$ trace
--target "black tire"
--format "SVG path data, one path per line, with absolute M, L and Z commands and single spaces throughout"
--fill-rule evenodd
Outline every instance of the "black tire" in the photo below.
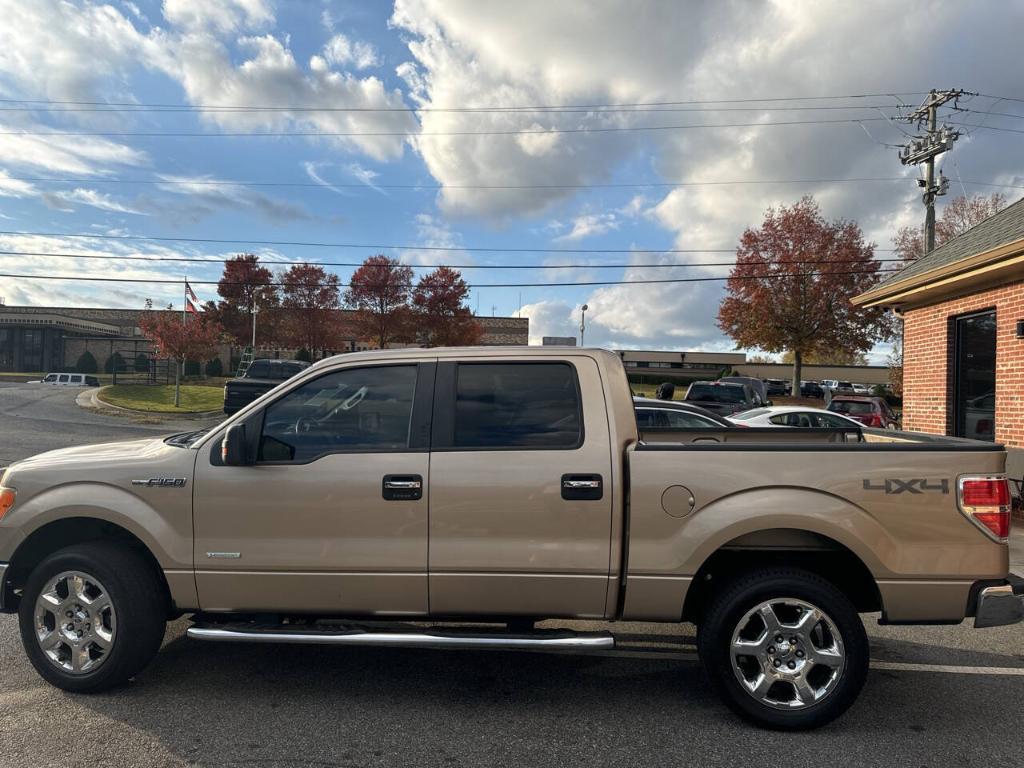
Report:
M 19 611 L 21 637 L 27 656 L 39 674 L 56 688 L 75 693 L 96 693 L 121 685 L 139 673 L 152 659 L 159 649 L 166 629 L 167 606 L 164 591 L 153 566 L 143 555 L 124 546 L 106 542 L 91 542 L 65 548 L 52 554 L 39 563 L 27 579 Z M 47 657 L 36 638 L 35 629 L 35 608 L 37 599 L 49 580 L 67 571 L 79 571 L 96 579 L 104 585 L 117 618 L 117 629 L 105 659 L 94 671 L 74 674 L 61 669 Z
M 731 709 L 742 717 L 764 728 L 792 731 L 812 729 L 827 724 L 844 713 L 855 701 L 866 680 L 869 663 L 869 645 L 863 624 L 852 602 L 832 584 L 814 573 L 796 568 L 767 568 L 745 573 L 726 584 L 720 593 L 714 596 L 698 629 L 698 652 L 713 687 Z M 845 665 L 831 689 L 820 701 L 791 710 L 777 709 L 758 700 L 741 685 L 734 670 L 731 648 L 733 633 L 747 614 L 762 603 L 782 598 L 791 598 L 809 603 L 827 614 L 838 631 L 845 653 Z

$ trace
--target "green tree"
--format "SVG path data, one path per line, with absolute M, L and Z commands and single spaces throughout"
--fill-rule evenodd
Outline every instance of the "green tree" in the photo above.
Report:
M 76 369 L 79 373 L 94 374 L 98 372 L 98 365 L 96 360 L 92 353 L 86 350 L 80 355 L 76 364 Z
M 123 372 L 127 370 L 127 366 L 125 360 L 119 352 L 115 351 L 112 355 L 108 357 L 103 368 L 105 373 Z
M 310 351 L 304 347 L 301 347 L 296 353 L 294 359 L 298 361 L 312 362 L 312 357 Z
M 184 368 L 184 375 L 187 377 L 198 377 L 201 373 L 201 366 L 199 360 L 189 359 L 185 361 Z
M 136 373 L 147 373 L 149 370 L 149 357 L 145 354 L 140 352 L 136 354 L 133 366 Z

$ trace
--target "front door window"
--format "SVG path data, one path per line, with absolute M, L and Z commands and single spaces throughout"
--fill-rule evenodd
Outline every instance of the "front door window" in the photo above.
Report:
M 954 414 L 955 418 L 955 435 L 980 440 L 995 441 L 995 372 L 996 350 L 996 312 L 986 312 L 956 319 L 956 326 Z

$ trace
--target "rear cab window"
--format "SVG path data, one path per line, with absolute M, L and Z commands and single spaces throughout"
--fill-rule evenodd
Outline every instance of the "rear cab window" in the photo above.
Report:
M 439 367 L 439 402 L 443 407 L 435 410 L 435 426 L 434 449 L 447 450 L 507 449 L 562 450 L 579 448 L 583 442 L 583 420 L 579 384 L 575 367 L 567 362 L 515 362 L 511 363 L 456 363 Z
M 737 384 L 692 384 L 688 390 L 684 400 L 691 401 L 706 401 L 724 403 L 741 403 L 746 400 L 744 386 Z

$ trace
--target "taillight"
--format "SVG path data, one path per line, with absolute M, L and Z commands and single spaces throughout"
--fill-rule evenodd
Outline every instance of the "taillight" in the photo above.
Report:
M 961 477 L 958 484 L 960 510 L 983 530 L 997 540 L 1004 541 L 1008 540 L 1010 529 L 1011 500 L 1008 479 L 995 477 Z
M 882 420 L 880 415 L 876 413 L 872 413 L 869 418 L 867 422 L 867 426 L 878 427 L 882 427 Z

